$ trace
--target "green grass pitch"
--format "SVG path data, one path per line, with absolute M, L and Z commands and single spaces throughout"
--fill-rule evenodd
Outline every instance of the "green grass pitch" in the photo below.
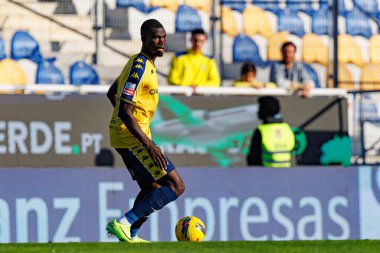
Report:
M 37 244 L 33 243 L 13 244 L 0 244 L 0 253 L 10 253 L 102 253 L 127 253 L 131 252 L 136 253 L 154 253 L 156 252 L 165 253 L 222 253 L 226 252 L 230 253 L 234 252 L 239 253 L 376 253 L 380 252 L 380 241 L 363 240 L 361 241 L 297 241 L 275 242 L 203 242 L 199 243 L 175 242 L 159 242 L 147 244 L 111 243 L 57 243 Z

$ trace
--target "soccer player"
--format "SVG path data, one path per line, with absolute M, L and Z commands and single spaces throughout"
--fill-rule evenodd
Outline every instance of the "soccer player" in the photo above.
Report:
M 147 242 L 137 236 L 138 230 L 147 219 L 150 214 L 162 208 L 179 197 L 184 191 L 185 186 L 179 174 L 170 160 L 152 140 L 151 133 L 149 126 L 156 109 L 159 100 L 158 89 L 158 82 L 154 60 L 164 55 L 166 40 L 166 31 L 160 22 L 154 19 L 149 19 L 142 24 L 141 29 L 142 48 L 140 53 L 131 57 L 120 75 L 111 86 L 107 94 L 114 108 L 109 127 L 111 146 L 115 148 L 122 158 L 128 170 L 141 189 L 135 200 L 133 208 L 120 217 L 108 223 L 106 228 L 109 233 L 115 235 L 120 241 L 129 242 Z

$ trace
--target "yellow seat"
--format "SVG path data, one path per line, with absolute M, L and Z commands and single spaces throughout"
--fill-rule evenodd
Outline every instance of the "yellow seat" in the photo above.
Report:
M 338 77 L 339 85 L 338 83 L 339 88 L 342 88 L 351 90 L 355 89 L 355 84 L 351 73 L 347 67 L 346 68 L 345 64 L 339 64 L 338 73 L 339 71 Z
M 282 60 L 281 48 L 282 44 L 288 41 L 289 35 L 289 33 L 287 32 L 281 32 L 271 35 L 268 39 L 268 52 L 267 56 L 268 60 L 274 61 L 278 61 Z
M 222 32 L 232 37 L 236 37 L 239 33 L 238 26 L 237 28 L 237 23 L 232 10 L 228 7 L 223 6 L 222 9 Z
M 258 34 L 262 35 L 266 37 L 267 37 L 273 34 L 273 30 L 271 24 L 268 14 L 266 11 L 258 7 L 252 5 L 248 5 L 243 12 L 243 29 L 245 34 L 249 36 L 252 36 Z
M 319 36 L 315 34 L 307 34 L 303 37 L 302 42 L 303 46 L 302 47 L 302 58 L 304 62 L 309 63 L 319 63 L 325 66 L 327 66 L 329 61 L 328 52 L 328 47 L 324 44 Z
M 150 0 L 150 2 L 151 6 L 158 7 L 162 7 L 170 10 L 176 13 L 179 5 L 180 4 L 178 0 Z
M 365 63 L 361 50 L 360 46 L 356 43 L 352 36 L 345 34 L 340 34 L 338 38 L 338 48 L 339 46 L 338 57 L 339 63 L 351 63 L 355 64 L 359 66 L 363 66 Z
M 366 90 L 376 90 L 380 89 L 380 74 L 379 76 L 380 70 L 380 64 L 369 64 L 363 67 L 361 82 L 361 89 Z
M 211 9 L 211 0 L 185 0 L 185 5 L 187 5 L 199 10 L 205 11 L 205 12 L 209 13 Z
M 18 64 L 16 61 L 9 59 L 5 59 L 1 61 L 0 62 L 0 85 L 12 85 L 25 86 L 27 83 L 27 76 L 22 68 Z
M 380 63 L 380 36 L 379 34 L 375 34 L 369 41 L 370 61 L 372 63 Z

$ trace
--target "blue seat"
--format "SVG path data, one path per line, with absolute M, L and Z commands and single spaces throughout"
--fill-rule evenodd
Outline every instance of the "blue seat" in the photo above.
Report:
M 312 6 L 312 2 L 309 0 L 302 0 L 304 1 L 296 0 L 287 0 L 287 7 L 289 10 L 297 12 L 297 11 L 301 11 L 309 14 L 313 11 Z
M 245 35 L 239 35 L 235 37 L 233 45 L 233 62 L 237 63 L 238 62 L 251 62 L 260 67 L 265 67 L 269 64 L 265 62 L 264 62 L 260 55 L 259 47 L 257 45 L 251 38 Z
M 302 20 L 297 14 L 297 12 L 287 10 L 285 11 L 280 11 L 278 15 L 278 30 L 281 31 L 287 31 L 292 34 L 299 36 L 297 37 L 302 37 L 305 33 L 304 24 Z
M 24 31 L 16 31 L 12 38 L 11 45 L 11 58 L 15 60 L 23 59 L 24 58 L 29 59 L 34 62 L 38 63 L 42 60 L 42 56 L 39 49 L 39 45 L 38 43 L 28 32 Z
M 353 0 L 354 4 L 355 7 L 359 9 L 365 13 L 370 15 L 371 16 L 376 16 L 376 15 L 378 12 L 378 4 L 377 0 Z
M 221 0 L 221 5 L 227 6 L 234 10 L 238 11 L 242 13 L 243 12 L 245 8 L 247 3 L 246 4 L 245 0 Z
M 308 64 L 304 63 L 303 64 L 302 62 L 303 66 L 308 73 L 311 78 L 313 81 L 316 88 L 320 88 L 321 87 L 318 75 L 316 71 Z
M 4 44 L 4 42 L 0 37 L 0 60 L 2 60 L 6 58 L 7 58 L 6 52 Z
M 368 39 L 372 36 L 372 32 L 371 27 L 369 21 L 369 17 L 357 8 L 355 8 L 351 11 L 347 12 L 345 16 L 346 20 L 346 33 L 351 35 L 354 36 L 363 36 L 367 38 Z
M 201 18 L 197 11 L 194 9 L 190 7 L 185 5 L 181 5 L 178 9 L 177 11 L 175 24 L 176 26 L 176 32 L 190 32 L 195 29 L 202 28 L 202 23 Z
M 265 10 L 275 13 L 275 14 L 279 13 L 282 9 L 280 7 L 280 1 L 278 0 L 269 1 L 257 0 L 253 0 L 252 3 L 257 6 Z
M 156 7 L 146 6 L 144 0 L 117 0 L 116 3 L 117 8 L 128 8 L 132 7 L 135 8 L 141 12 L 148 14 L 159 8 L 160 7 Z
M 36 76 L 36 83 L 39 84 L 63 84 L 65 83 L 63 74 L 62 73 L 54 64 L 55 58 L 47 58 L 49 59 L 42 60 L 38 65 Z
M 98 75 L 95 69 L 94 68 L 83 61 L 79 61 L 70 66 L 70 84 L 74 85 L 91 84 L 91 85 L 100 83 Z
M 328 10 L 326 9 L 319 9 L 321 10 L 314 11 L 311 13 L 312 21 L 312 33 L 320 35 L 328 35 Z

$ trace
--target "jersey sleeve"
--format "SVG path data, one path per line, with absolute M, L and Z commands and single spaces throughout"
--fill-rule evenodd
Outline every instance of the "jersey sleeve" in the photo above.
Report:
M 137 56 L 132 63 L 128 74 L 120 94 L 120 99 L 124 101 L 129 103 L 136 104 L 137 96 L 137 91 L 139 86 L 142 85 L 144 73 L 145 73 L 146 65 L 146 59 L 142 57 Z

